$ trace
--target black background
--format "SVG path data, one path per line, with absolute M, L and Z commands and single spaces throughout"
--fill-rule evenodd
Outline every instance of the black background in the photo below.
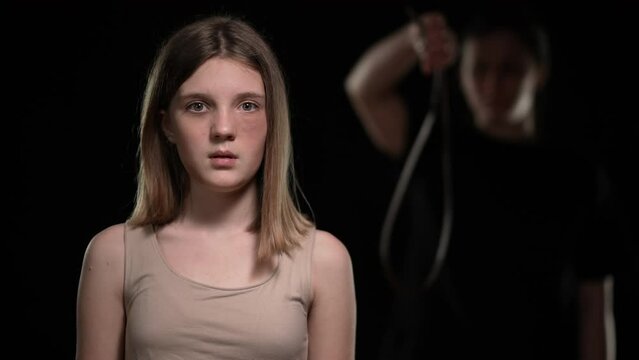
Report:
M 358 302 L 358 359 L 371 358 L 385 325 L 390 295 L 378 265 L 377 250 L 380 227 L 396 177 L 395 168 L 372 147 L 346 100 L 342 85 L 346 73 L 369 44 L 406 22 L 405 3 L 397 1 L 314 1 L 289 4 L 272 2 L 188 1 L 86 2 L 27 1 L 10 3 L 5 14 L 3 55 L 5 72 L 3 116 L 8 158 L 20 161 L 4 178 L 17 182 L 5 188 L 10 199 L 19 198 L 17 205 L 4 209 L 9 215 L 8 283 L 3 289 L 13 343 L 27 359 L 34 353 L 57 359 L 73 357 L 75 338 L 75 304 L 76 288 L 84 250 L 91 237 L 102 228 L 125 219 L 131 209 L 135 188 L 136 127 L 146 72 L 159 43 L 169 32 L 199 16 L 222 11 L 244 16 L 266 35 L 279 56 L 288 79 L 293 123 L 296 166 L 300 182 L 313 209 L 319 227 L 333 233 L 348 246 L 354 263 Z M 553 83 L 555 100 L 572 104 L 555 128 L 567 145 L 610 161 L 619 179 L 630 177 L 637 158 L 629 152 L 636 142 L 635 86 L 636 6 L 632 1 L 536 2 L 550 33 L 553 53 Z M 460 1 L 414 3 L 415 9 L 440 8 L 453 15 L 465 14 L 467 4 Z

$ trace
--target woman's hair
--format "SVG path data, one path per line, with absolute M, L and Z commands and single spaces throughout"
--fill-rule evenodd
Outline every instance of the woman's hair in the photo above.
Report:
M 282 252 L 287 253 L 299 244 L 313 224 L 300 211 L 296 196 L 298 189 L 294 172 L 287 92 L 284 77 L 276 56 L 265 40 L 253 27 L 243 20 L 227 16 L 211 16 L 194 22 L 175 32 L 160 48 L 149 74 L 143 100 L 139 133 L 140 139 L 138 151 L 139 164 L 137 192 L 133 211 L 127 222 L 137 226 L 149 225 L 160 226 L 175 220 L 182 210 L 184 201 L 190 190 L 188 175 L 179 158 L 176 149 L 166 138 L 161 126 L 161 111 L 167 111 L 172 98 L 182 84 L 207 60 L 216 57 L 236 60 L 259 72 L 264 84 L 266 96 L 267 131 L 263 163 L 256 175 L 258 187 L 258 212 L 252 228 L 258 235 L 258 258 L 263 259 Z
M 544 67 L 547 72 L 550 66 L 550 47 L 547 34 L 543 26 L 538 20 L 533 9 L 519 2 L 499 1 L 493 0 L 490 7 L 485 4 L 476 11 L 464 27 L 461 36 L 462 40 L 470 38 L 476 38 L 485 36 L 498 31 L 507 31 L 515 35 L 518 39 L 530 53 L 537 64 Z

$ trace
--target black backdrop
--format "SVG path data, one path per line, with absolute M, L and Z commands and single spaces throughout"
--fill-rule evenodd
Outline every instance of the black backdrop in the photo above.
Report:
M 333 233 L 347 245 L 354 262 L 358 302 L 358 358 L 371 359 L 385 324 L 390 296 L 379 267 L 377 253 L 379 231 L 396 176 L 395 168 L 371 146 L 346 100 L 342 83 L 349 69 L 368 45 L 407 20 L 402 1 L 313 1 L 289 5 L 268 2 L 206 1 L 86 2 L 66 2 L 28 1 L 9 3 L 4 34 L 5 79 L 3 116 L 10 159 L 19 159 L 17 166 L 4 177 L 17 183 L 7 189 L 10 198 L 19 198 L 17 206 L 4 209 L 10 215 L 8 249 L 9 282 L 3 289 L 13 343 L 26 357 L 71 358 L 74 352 L 76 287 L 84 249 L 93 234 L 106 226 L 124 220 L 130 210 L 135 188 L 135 131 L 145 75 L 158 43 L 173 29 L 201 15 L 221 11 L 243 15 L 268 37 L 282 61 L 289 84 L 297 172 L 320 227 Z M 559 10 L 551 1 L 536 4 L 550 31 L 553 48 L 553 79 L 556 98 L 576 105 L 555 129 L 570 145 L 596 156 L 623 155 L 613 161 L 621 179 L 631 175 L 633 157 L 617 139 L 636 141 L 637 118 L 631 111 L 634 98 L 631 56 L 635 7 L 630 1 L 600 1 L 586 6 L 578 1 Z M 466 5 L 460 1 L 431 3 L 451 14 L 464 14 Z

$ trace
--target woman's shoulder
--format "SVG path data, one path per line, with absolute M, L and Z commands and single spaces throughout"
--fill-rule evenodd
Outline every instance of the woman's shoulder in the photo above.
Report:
M 111 225 L 99 231 L 92 237 L 87 246 L 85 256 L 94 260 L 114 262 L 122 262 L 124 257 L 124 235 L 126 224 L 124 223 Z
M 327 231 L 319 229 L 315 229 L 315 241 L 313 253 L 313 263 L 321 267 L 331 268 L 350 267 L 351 265 L 351 260 L 348 248 L 345 245 L 341 240 L 331 233 Z
M 317 230 L 315 236 L 315 243 L 312 261 L 312 294 L 314 301 L 322 298 L 321 303 L 326 304 L 328 303 L 335 304 L 335 299 L 345 299 L 349 293 L 354 297 L 353 291 L 354 285 L 353 268 L 350 255 L 348 250 L 344 243 L 334 235 L 327 231 Z

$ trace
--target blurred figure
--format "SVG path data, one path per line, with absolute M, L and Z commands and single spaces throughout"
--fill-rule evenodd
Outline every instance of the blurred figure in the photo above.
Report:
M 465 358 L 518 359 L 605 359 L 611 352 L 606 347 L 606 322 L 605 281 L 610 278 L 607 263 L 597 256 L 601 249 L 596 229 L 597 189 L 595 169 L 589 161 L 563 147 L 545 143 L 543 128 L 548 121 L 542 91 L 549 78 L 549 43 L 544 31 L 527 12 L 505 7 L 490 7 L 466 23 L 465 31 L 459 34 L 449 26 L 447 17 L 441 12 L 426 12 L 371 46 L 355 64 L 345 82 L 345 89 L 354 109 L 373 144 L 391 158 L 403 162 L 424 112 L 428 110 L 427 91 L 417 94 L 409 82 L 420 73 L 427 78 L 440 73 L 446 81 L 448 68 L 455 67 L 457 78 L 451 84 L 450 123 L 437 122 L 435 128 L 449 131 L 449 136 L 436 137 L 425 146 L 405 201 L 412 204 L 410 219 L 403 221 L 414 230 L 406 232 L 419 245 L 406 251 L 405 261 L 412 262 L 403 273 L 385 344 L 381 348 L 382 359 L 458 359 Z M 441 208 L 447 187 L 442 181 L 442 161 L 451 164 L 454 215 L 449 249 L 440 275 L 430 288 L 422 286 L 433 261 L 432 246 L 423 244 L 436 242 L 443 214 Z M 450 158 L 441 157 L 443 149 L 450 149 Z

